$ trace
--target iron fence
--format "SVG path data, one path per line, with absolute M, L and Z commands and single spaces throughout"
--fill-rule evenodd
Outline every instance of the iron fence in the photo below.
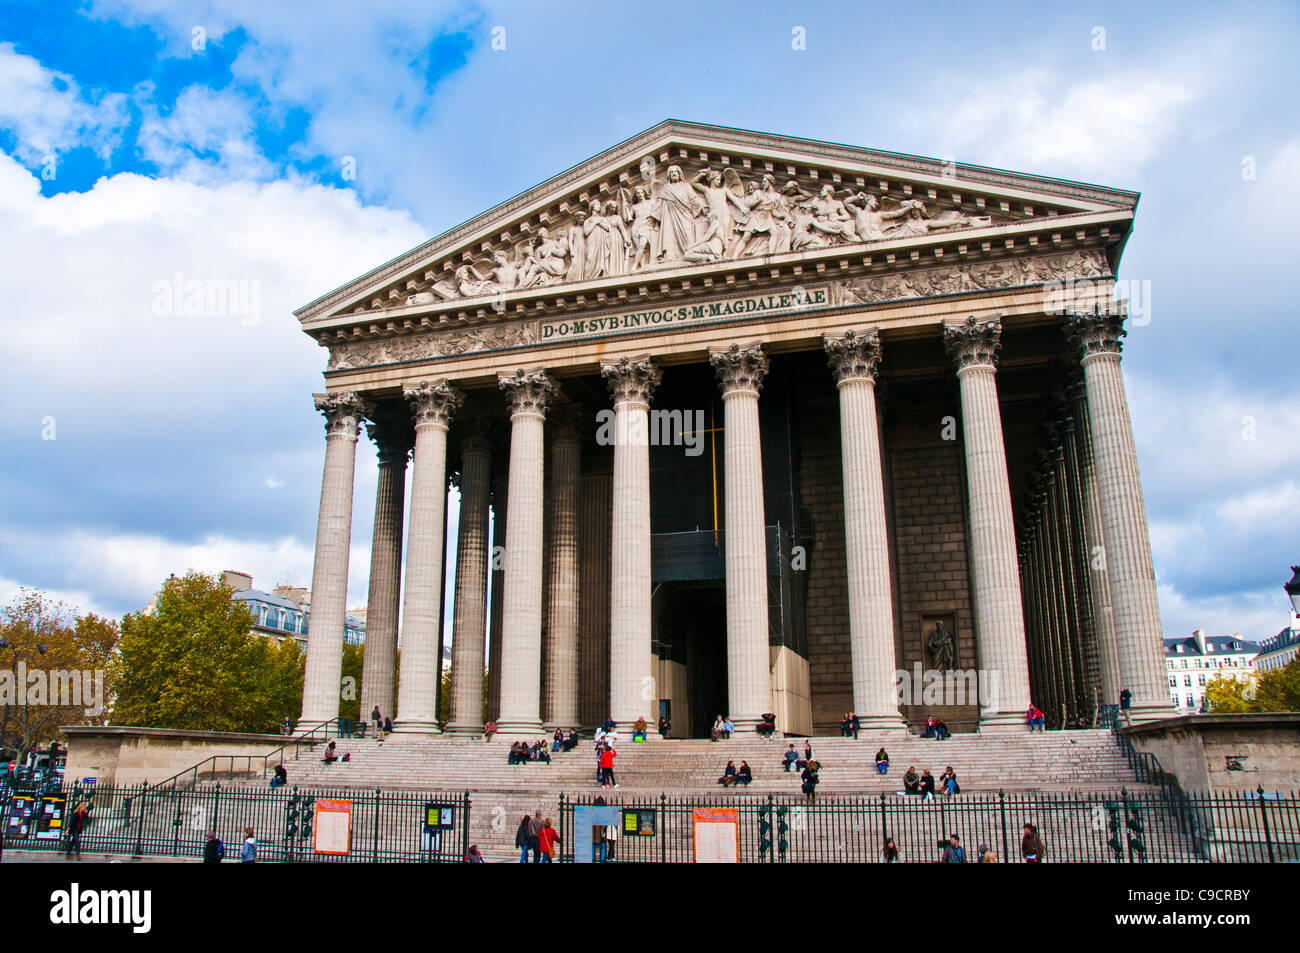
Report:
M 282 787 L 271 790 L 210 784 L 188 788 L 132 786 L 124 787 L 71 785 L 42 791 L 15 789 L 0 804 L 0 846 L 11 849 L 65 852 L 69 846 L 68 823 L 78 804 L 89 803 L 92 809 L 81 837 L 81 852 L 144 856 L 202 857 L 208 831 L 215 831 L 225 845 L 227 860 L 237 860 L 248 827 L 257 841 L 257 860 L 276 862 L 460 862 L 467 851 L 471 804 L 469 793 L 427 792 Z
M 788 797 L 783 796 L 560 798 L 561 862 L 574 862 L 579 839 L 584 860 L 590 842 L 594 862 L 692 862 L 698 859 L 697 822 L 735 824 L 723 839 L 730 845 L 734 836 L 735 860 L 746 863 L 839 862 L 881 862 L 885 838 L 893 838 L 900 862 L 936 862 L 955 833 L 968 861 L 975 861 L 986 846 L 998 861 L 1021 861 L 1024 825 L 1032 824 L 1044 845 L 1044 861 L 1085 863 L 1280 862 L 1300 860 L 1300 802 L 1295 794 L 1267 794 L 1263 791 L 1172 796 L 1170 789 L 1122 791 L 1111 793 L 1006 793 L 941 796 L 931 801 L 903 795 Z M 617 824 L 600 823 L 589 841 L 576 827 L 594 817 Z

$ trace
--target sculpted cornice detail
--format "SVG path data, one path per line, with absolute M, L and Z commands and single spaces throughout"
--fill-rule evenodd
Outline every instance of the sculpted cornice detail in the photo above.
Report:
M 356 440 L 365 418 L 370 417 L 375 413 L 375 404 L 358 392 L 344 391 L 337 391 L 313 395 L 314 403 L 317 410 L 325 416 L 325 427 L 327 436 L 343 435 Z
M 444 378 L 431 381 L 427 380 L 412 384 L 408 384 L 403 387 L 403 395 L 411 408 L 413 421 L 417 427 L 428 423 L 445 429 L 449 427 L 451 419 L 465 398 L 465 394 L 453 386 Z
M 709 352 L 709 362 L 714 367 L 723 396 L 735 394 L 745 394 L 758 395 L 769 367 L 769 361 L 760 343 L 744 344 L 733 343 L 725 350 Z
M 954 362 L 958 372 L 974 367 L 996 367 L 1000 347 L 1001 321 L 997 318 L 980 321 L 972 315 L 959 325 L 944 325 L 942 331 L 945 347 Z
M 971 291 L 989 290 L 1057 281 L 1108 278 L 1110 268 L 1102 250 L 1088 249 L 1057 255 L 1022 257 L 982 263 L 964 264 L 907 271 L 848 280 L 840 285 L 844 303 L 868 303 Z
M 606 380 L 610 393 L 612 403 L 616 405 L 625 402 L 649 404 L 652 395 L 661 378 L 661 369 L 646 356 L 634 358 L 624 357 L 615 362 L 601 364 L 601 374 Z
M 376 341 L 345 342 L 331 347 L 327 370 L 341 370 L 407 361 L 452 356 L 459 354 L 527 346 L 536 342 L 533 323 L 529 321 L 495 325 L 489 325 L 461 330 L 436 332 L 380 339 Z
M 826 336 L 822 341 L 837 385 L 854 380 L 875 381 L 881 359 L 881 346 L 878 328 L 871 327 L 861 331 L 849 330 L 840 338 Z

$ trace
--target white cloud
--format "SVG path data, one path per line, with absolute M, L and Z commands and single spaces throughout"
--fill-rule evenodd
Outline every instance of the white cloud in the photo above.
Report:
M 277 170 L 261 152 L 255 137 L 257 122 L 254 112 L 256 105 L 250 98 L 235 90 L 215 91 L 205 86 L 191 85 L 180 92 L 171 111 L 164 116 L 153 102 L 146 103 L 137 141 L 143 157 L 157 165 L 162 175 L 206 183 L 228 180 L 260 180 L 272 177 Z
M 32 57 L 17 53 L 12 43 L 0 43 L 0 126 L 10 129 L 16 137 L 18 154 L 27 163 L 39 163 L 46 156 L 80 146 L 88 146 L 102 157 L 108 157 L 120 143 L 123 130 L 128 121 L 127 97 L 121 94 L 96 95 L 83 91 L 72 77 L 46 68 Z

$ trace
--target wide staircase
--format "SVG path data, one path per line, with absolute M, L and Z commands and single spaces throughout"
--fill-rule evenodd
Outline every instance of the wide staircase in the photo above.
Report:
M 350 754 L 350 761 L 327 765 L 319 760 L 319 749 L 286 763 L 291 785 L 316 789 L 368 789 L 470 792 L 472 801 L 470 838 L 491 861 L 517 858 L 512 842 L 520 816 L 539 810 L 559 824 L 559 799 L 605 794 L 611 802 L 667 796 L 671 799 L 707 796 L 716 799 L 772 795 L 799 796 L 801 783 L 797 771 L 785 772 L 779 762 L 791 742 L 802 755 L 804 739 L 654 740 L 636 745 L 623 737 L 615 764 L 618 790 L 604 793 L 596 781 L 596 764 L 591 740 L 583 739 L 574 751 L 553 753 L 551 763 L 507 764 L 508 742 L 470 737 L 415 738 L 397 735 L 382 744 L 369 739 L 340 739 L 337 751 Z M 1135 791 L 1141 788 L 1108 730 L 1087 730 L 1006 735 L 956 735 L 943 741 L 914 737 L 883 737 L 862 733 L 859 738 L 819 737 L 811 739 L 814 757 L 822 765 L 818 795 L 875 796 L 898 793 L 906 768 L 930 769 L 937 778 L 949 764 L 956 770 L 963 794 L 998 792 Z M 716 783 L 728 760 L 748 762 L 755 776 L 752 785 L 739 791 L 725 791 Z M 873 759 L 882 745 L 891 757 L 888 775 L 879 776 Z

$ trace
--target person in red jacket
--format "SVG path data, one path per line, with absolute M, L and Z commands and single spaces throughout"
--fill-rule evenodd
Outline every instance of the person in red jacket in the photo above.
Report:
M 539 834 L 539 841 L 542 863 L 554 863 L 555 846 L 560 839 L 557 831 L 553 828 L 551 818 L 545 818 L 543 827 Z
M 602 786 L 606 789 L 613 787 L 618 787 L 615 778 L 613 767 L 614 758 L 617 757 L 617 752 L 611 747 L 607 747 L 601 754 L 600 763 L 603 775 L 602 780 Z

